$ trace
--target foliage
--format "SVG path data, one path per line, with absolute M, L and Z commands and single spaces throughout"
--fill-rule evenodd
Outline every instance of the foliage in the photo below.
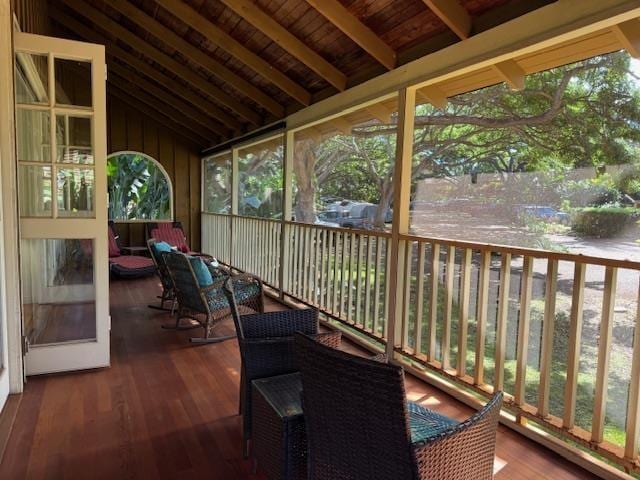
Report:
M 601 238 L 610 238 L 621 232 L 624 228 L 632 224 L 633 220 L 637 217 L 637 210 L 633 208 L 609 206 L 601 206 L 599 207 L 589 207 L 578 209 L 573 213 L 571 227 L 573 231 L 580 235 Z
M 281 139 L 275 142 L 270 142 L 258 150 L 239 155 L 239 189 L 240 193 L 239 204 L 239 214 L 243 215 L 270 218 L 279 218 L 282 207 L 283 157 L 284 150 Z
M 145 155 L 134 153 L 126 153 L 112 156 L 108 159 L 107 168 L 109 203 L 109 218 L 115 220 L 166 220 L 171 219 L 170 204 L 170 193 L 169 180 L 155 162 Z

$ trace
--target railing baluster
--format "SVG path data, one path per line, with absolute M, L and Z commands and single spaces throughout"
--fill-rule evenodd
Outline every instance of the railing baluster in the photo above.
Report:
M 525 404 L 526 380 L 526 375 L 528 351 L 528 345 L 530 326 L 530 307 L 532 294 L 533 274 L 533 257 L 525 256 L 523 260 L 523 267 L 521 281 L 520 312 L 518 328 L 517 347 L 517 357 L 515 387 L 515 403 L 520 406 Z
M 335 235 L 334 256 L 333 265 L 333 291 L 332 310 L 336 315 L 339 311 L 338 297 L 339 293 L 338 275 L 339 271 L 338 266 L 338 261 L 340 257 L 339 251 L 341 239 L 341 232 L 336 232 Z
M 321 283 L 322 275 L 323 257 L 324 241 L 321 239 L 326 230 L 315 229 L 315 247 L 316 247 L 314 255 L 315 263 L 314 261 L 313 300 L 314 304 L 319 306 L 321 305 L 320 294 L 322 287 L 322 281 Z
M 405 279 L 404 277 L 403 296 L 402 317 L 396 321 L 401 320 L 402 334 L 401 342 L 402 350 L 406 352 L 411 352 L 411 347 L 409 343 L 410 319 L 410 303 L 411 281 L 411 264 L 413 248 L 413 242 L 407 241 L 405 246 L 404 265 L 404 269 Z
M 442 363 L 442 369 L 447 371 L 450 367 L 451 333 L 453 298 L 454 279 L 455 271 L 455 246 L 448 246 L 445 267 L 445 287 L 444 294 L 445 296 L 443 318 L 444 323 L 443 328 L 443 333 L 441 341 Z
M 610 356 L 617 282 L 617 268 L 609 266 L 605 270 L 602 314 L 600 326 L 600 330 L 595 392 L 591 441 L 597 443 L 601 443 L 603 439 L 606 409 Z
M 374 298 L 372 326 L 374 334 L 378 334 L 380 318 L 380 267 L 382 259 L 382 245 L 385 239 L 378 237 L 375 241 L 375 264 L 374 269 L 375 273 L 374 280 Z
M 640 317 L 640 284 L 639 284 L 637 300 L 636 313 L 634 329 L 633 350 L 631 364 L 631 370 L 626 420 L 626 437 L 624 454 L 627 459 L 635 460 L 638 456 L 640 448 L 640 381 L 637 380 L 640 378 L 640 327 L 639 323 Z
M 497 319 L 495 358 L 494 391 L 502 391 L 504 388 L 504 367 L 506 348 L 506 336 L 510 286 L 511 266 L 511 259 L 512 257 L 510 253 L 503 253 L 501 259 L 500 282 Z
M 347 298 L 347 323 L 353 323 L 353 293 L 354 271 L 355 269 L 354 260 L 356 257 L 356 238 L 357 234 L 349 234 L 349 261 L 348 265 Z
M 346 280 L 346 266 L 345 262 L 348 255 L 347 250 L 347 239 L 349 234 L 343 232 L 342 236 L 341 253 L 340 278 L 340 306 L 339 311 L 341 316 L 344 318 L 345 307 L 346 293 L 345 288 Z
M 542 340 L 540 358 L 540 378 L 538 400 L 538 415 L 544 418 L 549 415 L 549 394 L 550 390 L 554 335 L 555 327 L 556 301 L 558 266 L 558 261 L 554 259 L 549 259 L 547 265 L 545 292 L 545 306 L 543 320 Z
M 370 332 L 373 332 L 373 328 L 371 324 L 371 271 L 372 247 L 372 240 L 377 237 L 368 234 L 366 244 L 365 280 L 365 294 L 364 317 L 363 321 L 365 329 Z
M 357 254 L 357 262 L 355 284 L 356 291 L 355 294 L 355 324 L 359 327 L 363 327 L 361 311 L 362 293 L 362 270 L 364 266 L 363 261 L 364 235 L 358 235 Z
M 390 238 L 385 238 L 384 242 L 385 248 L 385 267 L 384 276 L 385 280 L 384 303 L 383 332 L 383 338 L 388 338 L 388 327 L 389 325 L 387 320 L 389 316 L 390 301 L 389 300 L 391 292 L 390 291 L 390 278 L 391 266 L 392 258 L 390 254 L 391 246 L 391 242 Z
M 335 263 L 334 244 L 335 233 L 331 230 L 327 232 L 327 269 L 326 276 L 327 280 L 326 291 L 326 306 L 327 310 L 334 311 L 334 305 L 332 301 L 333 297 L 332 293 L 334 284 L 334 267 Z
M 313 261 L 312 254 L 313 250 L 312 239 L 312 231 L 313 229 L 309 227 L 305 227 L 305 247 L 304 252 L 303 275 L 303 285 L 304 283 L 303 297 L 302 298 L 309 302 L 310 301 L 311 285 L 310 287 L 311 279 L 311 274 Z
M 586 266 L 584 263 L 575 262 L 571 311 L 570 320 L 569 343 L 567 367 L 567 374 L 565 388 L 565 396 L 563 422 L 563 426 L 568 429 L 573 428 L 575 421 L 575 414 L 579 365 L 581 338 L 583 318 L 584 289 Z
M 466 364 L 467 350 L 470 295 L 471 285 L 472 257 L 472 249 L 464 249 L 462 254 L 461 267 L 461 279 L 459 299 L 459 315 L 458 338 L 457 365 L 457 375 L 463 378 L 466 374 Z
M 481 256 L 479 268 L 479 274 L 476 313 L 476 336 L 475 355 L 474 384 L 479 385 L 484 385 L 484 367 L 485 349 L 486 333 L 488 310 L 488 300 L 490 279 L 491 267 L 491 252 L 486 250 L 481 252 Z
M 424 299 L 424 284 L 425 246 L 425 242 L 417 242 L 418 257 L 416 274 L 417 282 L 416 280 L 415 328 L 414 336 L 415 336 L 414 354 L 418 356 L 422 351 L 421 345 L 422 341 L 423 315 Z
M 432 362 L 436 360 L 436 350 L 438 307 L 438 293 L 440 261 L 440 244 L 436 243 L 432 243 L 431 254 L 432 254 L 431 263 L 431 281 L 430 304 L 429 342 L 428 360 Z

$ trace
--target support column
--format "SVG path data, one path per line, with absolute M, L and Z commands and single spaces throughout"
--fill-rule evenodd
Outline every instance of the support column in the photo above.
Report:
M 283 200 L 281 224 L 280 249 L 279 276 L 279 282 L 280 298 L 284 298 L 284 293 L 288 286 L 286 283 L 288 277 L 289 261 L 291 249 L 290 240 L 291 225 L 285 223 L 291 220 L 292 216 L 293 202 L 293 175 L 292 177 L 295 146 L 294 132 L 287 130 L 285 134 L 283 176 Z
M 389 284 L 389 299 L 386 353 L 390 362 L 394 357 L 394 350 L 401 338 L 402 325 L 405 320 L 403 306 L 404 290 L 409 287 L 406 283 L 406 276 L 404 259 L 408 241 L 402 239 L 401 235 L 408 234 L 410 225 L 410 198 L 413 148 L 414 120 L 416 90 L 413 86 L 399 90 L 398 110 L 397 142 L 395 164 L 393 179 L 394 190 L 393 217 L 390 256 L 390 269 L 387 280 Z

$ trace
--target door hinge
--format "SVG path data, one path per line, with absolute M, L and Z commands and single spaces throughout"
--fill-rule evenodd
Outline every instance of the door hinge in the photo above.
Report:
M 24 356 L 28 353 L 29 349 L 29 344 L 30 346 L 29 340 L 27 336 L 23 335 L 22 338 L 22 355 Z

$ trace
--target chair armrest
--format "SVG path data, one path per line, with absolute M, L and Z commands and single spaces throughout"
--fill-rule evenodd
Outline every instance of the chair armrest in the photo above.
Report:
M 340 347 L 341 343 L 342 332 L 336 330 L 328 332 L 320 333 L 310 336 L 313 338 L 319 343 L 332 348 L 337 349 Z
M 314 309 L 302 309 L 298 310 L 290 310 L 243 315 L 239 318 L 242 323 L 242 328 L 245 338 L 285 337 L 291 336 L 296 332 L 301 332 L 309 335 L 316 334 L 318 330 L 318 311 Z

